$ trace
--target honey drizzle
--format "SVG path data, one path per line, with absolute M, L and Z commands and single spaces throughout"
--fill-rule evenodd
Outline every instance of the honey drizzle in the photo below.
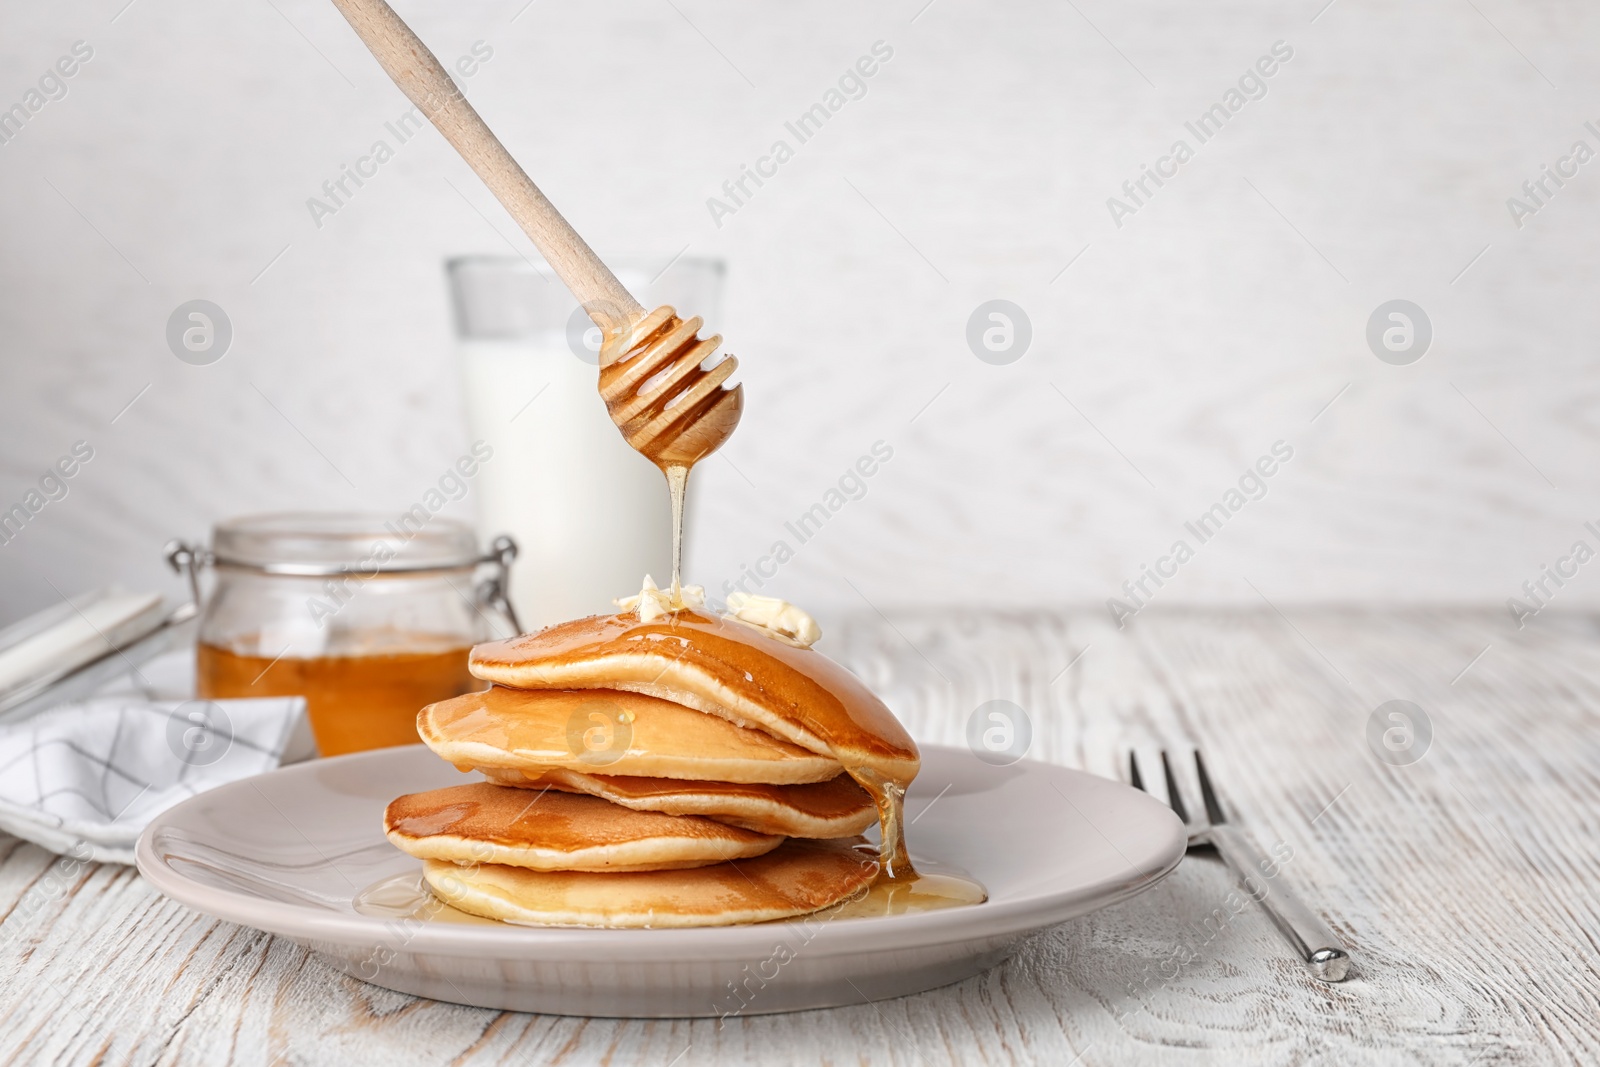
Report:
M 666 477 L 671 499 L 672 521 L 672 571 L 671 594 L 674 605 L 682 606 L 681 587 L 681 571 L 686 493 L 691 464 L 669 464 L 660 467 Z

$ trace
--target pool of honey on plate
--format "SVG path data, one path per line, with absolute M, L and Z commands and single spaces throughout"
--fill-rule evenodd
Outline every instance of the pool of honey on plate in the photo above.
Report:
M 505 925 L 496 920 L 461 911 L 432 895 L 424 882 L 420 869 L 411 872 L 382 879 L 359 891 L 351 902 L 356 913 L 378 918 L 477 925 Z
M 876 918 L 941 910 L 983 903 L 988 897 L 982 885 L 955 867 L 918 860 L 916 874 L 898 879 L 881 879 L 844 901 L 819 911 L 760 924 L 829 921 L 835 919 Z M 379 918 L 462 924 L 519 925 L 473 915 L 457 909 L 431 894 L 419 870 L 383 878 L 358 892 L 351 903 L 357 913 Z
M 896 878 L 879 878 L 864 891 L 822 912 L 829 918 L 872 918 L 935 911 L 984 903 L 988 893 L 976 880 L 951 868 L 926 868 L 923 861 L 912 860 L 912 873 Z
M 326 756 L 419 742 L 415 716 L 424 705 L 486 687 L 468 672 L 469 647 L 451 639 L 405 633 L 367 634 L 330 655 L 295 657 L 292 650 L 279 657 L 247 653 L 202 642 L 197 645 L 197 696 L 208 699 L 301 695 L 306 697 L 310 722 L 320 755 Z M 252 640 L 240 643 L 247 648 L 261 648 L 267 643 Z

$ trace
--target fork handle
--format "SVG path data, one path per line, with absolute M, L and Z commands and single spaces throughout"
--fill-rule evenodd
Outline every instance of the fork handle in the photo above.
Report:
M 1278 877 L 1280 864 L 1268 859 L 1249 836 L 1234 826 L 1212 824 L 1208 838 L 1228 867 L 1244 884 L 1246 891 L 1259 902 L 1300 956 L 1313 976 L 1327 982 L 1339 982 L 1347 977 L 1352 960 L 1336 933 Z

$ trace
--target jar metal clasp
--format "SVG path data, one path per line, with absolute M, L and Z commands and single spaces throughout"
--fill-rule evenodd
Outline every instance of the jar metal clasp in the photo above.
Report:
M 401 565 L 379 569 L 378 574 L 402 574 L 444 570 L 493 568 L 474 590 L 475 607 L 497 611 L 517 635 L 523 632 L 509 593 L 511 567 L 520 550 L 512 537 L 502 534 L 493 539 L 486 553 L 457 567 L 440 567 L 436 565 L 412 566 Z M 203 546 L 173 538 L 164 546 L 164 557 L 174 572 L 187 579 L 195 612 L 204 607 L 199 572 L 218 563 L 215 553 Z M 335 577 L 356 574 L 371 577 L 374 572 L 342 565 L 317 566 L 313 565 L 244 564 L 227 560 L 226 566 L 256 571 L 260 573 L 291 575 L 299 577 Z

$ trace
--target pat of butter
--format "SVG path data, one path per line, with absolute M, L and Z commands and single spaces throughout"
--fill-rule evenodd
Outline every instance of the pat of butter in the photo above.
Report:
M 822 637 L 820 627 L 812 617 L 802 609 L 779 598 L 762 596 L 735 591 L 727 597 L 728 617 L 751 626 L 762 629 L 799 647 L 808 648 Z
M 664 590 L 657 587 L 651 575 L 644 576 L 642 589 L 638 595 L 614 599 L 613 603 L 622 611 L 636 611 L 641 622 L 648 622 L 679 610 L 703 607 L 705 602 L 704 588 L 699 586 L 681 586 L 675 599 L 671 589 Z

